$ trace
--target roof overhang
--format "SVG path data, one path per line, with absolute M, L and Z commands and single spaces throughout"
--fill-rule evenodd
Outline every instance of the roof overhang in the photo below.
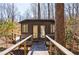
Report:
M 37 22 L 39 21 L 40 23 L 41 21 L 44 22 L 44 21 L 56 23 L 55 22 L 53 19 L 25 19 L 21 21 L 18 23 L 29 22 L 31 21 L 32 22 L 38 21 Z

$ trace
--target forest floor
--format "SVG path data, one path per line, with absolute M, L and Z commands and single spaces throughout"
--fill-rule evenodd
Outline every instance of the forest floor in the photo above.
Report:
M 0 51 L 2 51 L 6 49 L 6 39 L 3 37 L 1 37 L 0 40 Z M 9 43 L 7 45 L 7 48 L 11 47 L 11 46 L 15 44 Z
M 6 40 L 3 36 L 1 39 L 0 37 L 0 47 L 2 47 L 6 48 Z M 9 43 L 8 44 L 7 48 L 15 44 Z

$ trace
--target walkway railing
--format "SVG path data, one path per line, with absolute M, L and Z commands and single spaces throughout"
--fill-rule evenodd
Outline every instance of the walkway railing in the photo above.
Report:
M 30 35 L 21 41 L 17 43 L 11 47 L 1 52 L 0 51 L 0 55 L 4 55 L 12 51 L 12 50 L 20 45 L 33 36 L 31 35 Z
M 51 38 L 47 35 L 46 34 L 46 38 L 47 38 L 58 48 L 65 54 L 68 55 L 74 55 L 74 54 L 64 47 Z

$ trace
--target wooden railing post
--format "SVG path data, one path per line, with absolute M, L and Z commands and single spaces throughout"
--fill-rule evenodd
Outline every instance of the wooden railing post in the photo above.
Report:
M 21 47 L 21 45 L 19 45 L 18 48 L 19 50 Z M 20 42 L 22 39 L 20 35 L 20 37 Z
M 57 47 L 53 47 L 56 48 L 54 50 L 54 54 L 57 55 L 58 54 L 57 49 Z
M 31 44 L 33 41 L 33 35 L 31 38 Z
M 52 42 L 50 40 L 49 52 L 50 55 L 52 55 Z
M 26 44 L 26 40 L 24 43 L 24 55 L 28 54 L 27 53 L 28 48 Z

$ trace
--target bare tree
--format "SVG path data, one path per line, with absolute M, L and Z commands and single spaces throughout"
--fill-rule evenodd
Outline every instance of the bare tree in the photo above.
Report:
M 5 18 L 5 5 L 6 4 L 2 3 L 0 5 L 0 19 L 2 22 Z
M 79 13 L 79 4 L 77 2 L 75 5 L 74 3 L 75 13 L 75 19 L 78 17 Z
M 47 18 L 51 16 L 49 15 L 48 17 L 48 10 L 50 15 L 50 9 L 53 9 L 51 8 L 50 8 L 49 4 L 51 3 L 40 3 L 42 4 L 39 3 L 37 4 L 32 4 L 32 9 L 34 18 L 36 18 L 36 17 L 40 18 L 49 19 Z M 38 16 L 37 17 L 37 15 L 38 15 Z
M 17 9 L 14 4 L 15 3 L 6 3 L 5 6 L 6 17 L 12 19 L 12 21 L 14 21 L 17 11 Z
M 76 32 L 78 23 L 77 21 L 79 16 L 79 4 L 77 3 L 73 3 L 71 4 L 67 4 L 67 6 L 65 8 L 67 12 L 64 13 L 66 13 L 70 16 L 67 17 L 71 18 L 69 19 L 73 21 L 72 30 L 73 28 L 73 34 Z
M 13 2 L 12 5 L 12 13 L 11 14 L 12 22 L 14 22 L 15 16 L 15 12 L 14 7 L 15 9 L 14 4 Z
M 69 5 L 68 3 L 67 6 L 66 10 L 68 13 L 70 19 L 72 19 L 71 7 L 70 3 Z
M 54 9 L 55 11 L 54 4 L 52 2 L 50 5 L 50 16 L 53 20 L 55 16 L 55 15 L 54 12 L 55 12 Z
M 11 3 L 1 3 L 0 5 L 0 9 L 1 13 L 0 11 L 1 20 L 3 18 L 11 18 L 13 22 L 16 10 L 15 12 L 15 10 L 14 3 L 10 4 Z
M 55 10 L 56 16 L 55 20 L 56 18 L 56 23 L 55 21 L 56 25 L 55 23 L 56 27 L 56 32 L 55 33 L 57 42 L 64 46 L 65 46 L 65 34 L 64 21 L 64 3 L 56 3 L 55 6 L 56 4 L 55 8 L 56 12 Z
M 76 19 L 78 17 L 79 11 L 79 4 L 77 3 L 74 3 L 70 4 L 66 4 L 65 10 L 69 16 L 70 19 Z
M 47 3 L 42 3 L 40 4 L 41 6 L 41 18 L 46 19 L 48 18 L 48 7 Z
M 50 19 L 50 4 L 48 2 L 48 19 Z
M 30 16 L 30 12 L 28 8 L 24 13 L 25 17 L 23 18 L 28 19 L 32 18 Z
M 40 3 L 38 3 L 38 19 L 42 18 L 39 16 L 41 16 L 40 9 Z
M 31 5 L 31 9 L 33 14 L 33 18 L 36 19 L 38 18 L 38 4 L 36 3 L 32 3 Z

